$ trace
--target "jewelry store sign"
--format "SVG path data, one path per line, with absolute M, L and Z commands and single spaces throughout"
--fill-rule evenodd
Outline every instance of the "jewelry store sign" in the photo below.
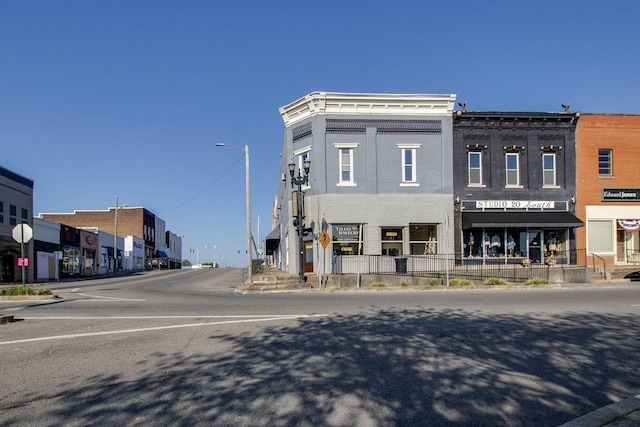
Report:
M 342 225 L 332 225 L 332 232 L 334 241 L 359 241 L 360 233 L 359 224 L 346 224 Z
M 606 188 L 602 190 L 602 201 L 640 201 L 640 189 L 606 189 Z

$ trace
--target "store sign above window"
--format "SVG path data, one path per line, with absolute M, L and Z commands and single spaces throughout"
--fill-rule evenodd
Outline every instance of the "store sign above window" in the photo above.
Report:
M 359 224 L 345 224 L 343 225 L 333 225 L 332 230 L 333 240 L 338 241 L 359 241 L 360 232 L 359 228 Z
M 640 201 L 640 189 L 603 189 L 602 194 L 602 201 Z
M 476 204 L 476 209 L 551 209 L 555 208 L 555 201 L 544 201 L 510 200 L 479 200 L 475 202 Z
M 618 220 L 618 224 L 625 230 L 630 231 L 634 231 L 640 229 L 640 221 L 638 220 Z

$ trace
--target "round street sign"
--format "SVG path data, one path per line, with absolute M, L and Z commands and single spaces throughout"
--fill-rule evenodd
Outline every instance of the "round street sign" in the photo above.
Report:
M 27 224 L 19 224 L 14 227 L 12 231 L 12 235 L 15 240 L 20 243 L 27 243 L 33 236 L 33 231 L 31 227 Z

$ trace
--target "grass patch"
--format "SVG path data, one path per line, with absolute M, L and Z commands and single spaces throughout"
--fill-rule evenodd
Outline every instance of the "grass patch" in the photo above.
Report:
M 47 289 L 34 290 L 32 287 L 19 285 L 20 286 L 11 286 L 4 289 L 0 290 L 0 296 L 14 296 L 35 295 L 51 295 L 51 291 Z
M 507 281 L 501 278 L 487 278 L 483 283 L 484 285 L 501 286 L 507 285 Z
M 452 286 L 468 287 L 473 286 L 473 282 L 467 279 L 453 279 L 449 281 L 449 285 Z
M 378 288 L 382 288 L 386 287 L 386 284 L 382 282 L 375 282 L 371 284 L 371 287 Z
M 429 286 L 439 286 L 441 285 L 441 281 L 439 279 L 433 278 L 428 281 Z
M 402 287 L 407 287 L 411 285 L 407 284 L 409 283 L 403 282 L 400 284 Z
M 528 279 L 526 283 L 528 285 L 532 285 L 549 284 L 549 282 L 547 279 L 539 278 L 535 277 L 535 278 Z

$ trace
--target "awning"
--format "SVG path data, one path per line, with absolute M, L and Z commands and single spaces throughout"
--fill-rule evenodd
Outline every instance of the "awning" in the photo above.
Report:
M 156 252 L 156 257 L 159 258 L 169 258 L 167 254 L 165 252 L 158 250 Z
M 268 234 L 265 240 L 266 252 L 267 255 L 272 255 L 278 247 L 280 240 L 279 227 L 277 227 Z
M 518 212 L 498 211 L 496 212 L 471 212 L 462 214 L 463 229 L 478 227 L 556 227 L 568 228 L 585 226 L 583 222 L 571 213 L 566 211 L 536 212 L 529 211 L 525 212 Z

